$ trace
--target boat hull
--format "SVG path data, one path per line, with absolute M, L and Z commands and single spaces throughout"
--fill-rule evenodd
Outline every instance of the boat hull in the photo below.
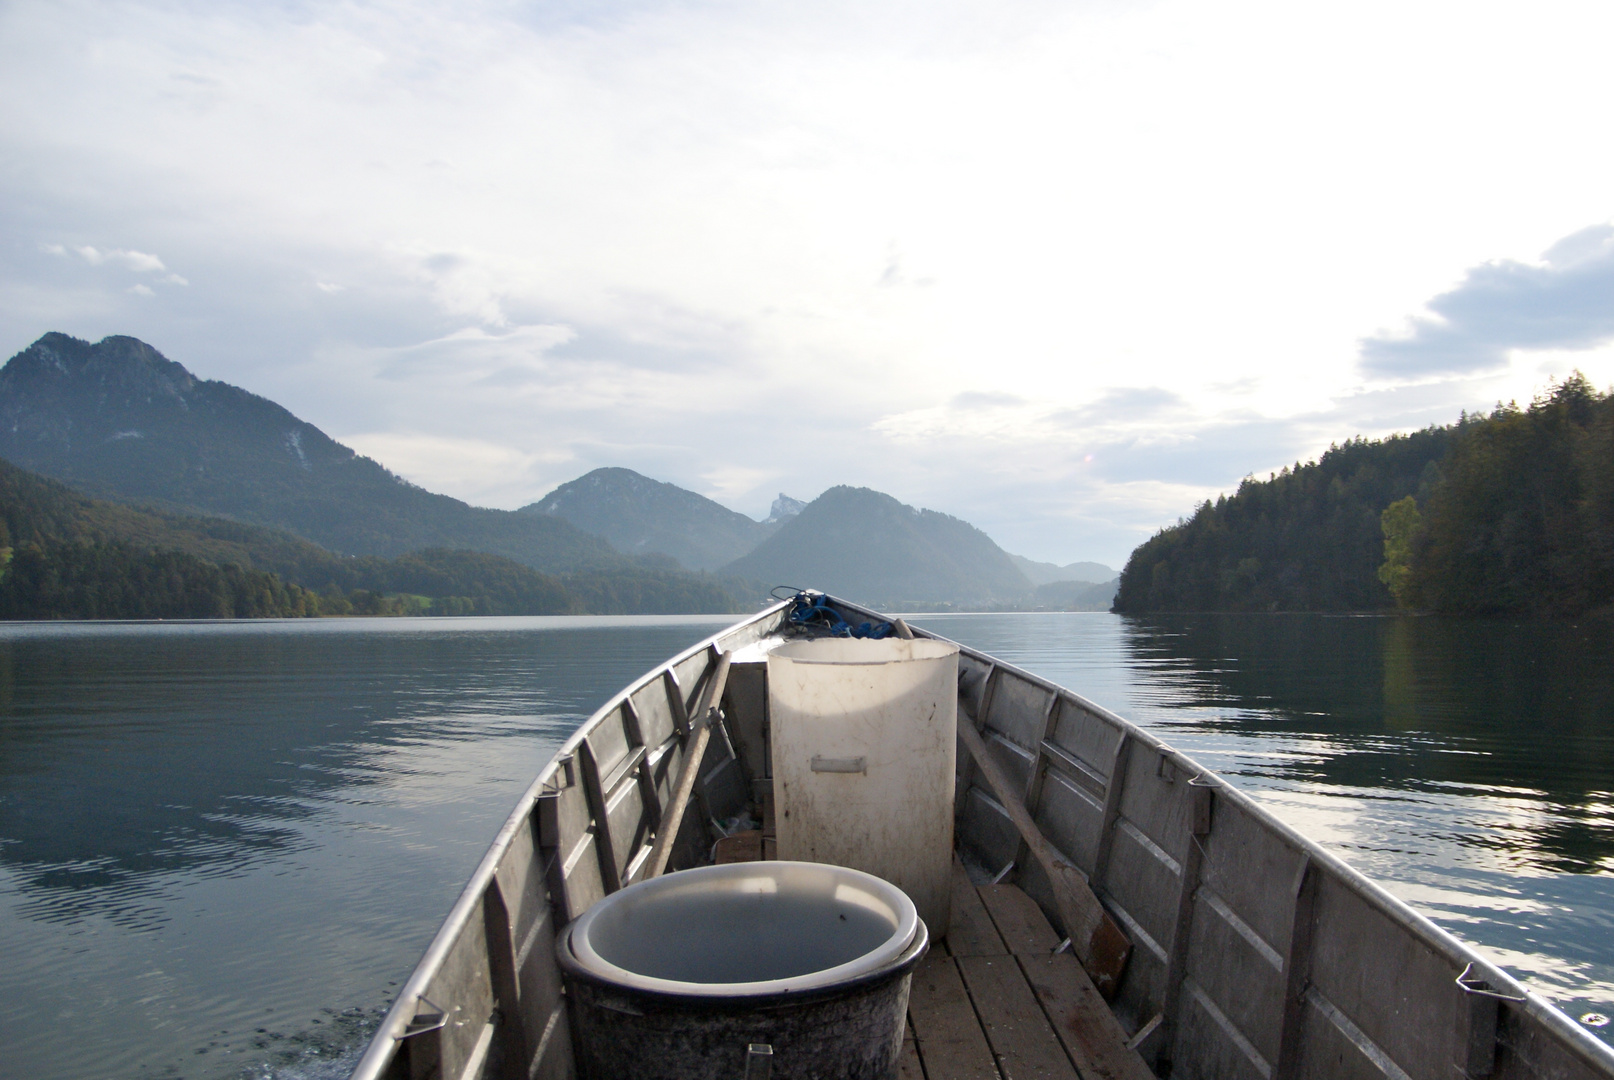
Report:
M 1271 1080 L 1343 1076 L 1397 1080 L 1614 1078 L 1614 1052 L 1570 1019 L 1380 887 L 1155 736 L 1068 690 L 967 647 L 960 650 L 960 706 L 1041 832 L 1083 876 L 1132 944 L 1111 1004 L 1121 1026 L 1158 1076 Z M 690 710 L 723 651 L 734 653 L 723 698 L 725 732 L 706 747 L 696 797 L 673 844 L 672 870 L 706 862 L 714 836 L 708 825 L 758 806 L 770 789 L 765 644 L 792 634 L 788 600 L 718 634 L 627 687 L 584 724 L 534 782 L 500 832 L 353 1074 L 355 1078 L 573 1077 L 580 1071 L 572 1033 L 581 1030 L 554 953 L 557 934 L 595 901 L 632 880 L 644 865 L 682 759 Z M 1003 805 L 986 788 L 968 754 L 959 753 L 954 795 L 957 844 L 966 861 L 1017 884 L 1053 918 L 1055 897 Z M 880 620 L 878 613 L 830 598 L 849 623 Z

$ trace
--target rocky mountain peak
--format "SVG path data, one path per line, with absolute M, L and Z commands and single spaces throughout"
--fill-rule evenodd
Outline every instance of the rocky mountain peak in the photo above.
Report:
M 770 513 L 762 524 L 769 525 L 779 525 L 797 516 L 806 507 L 807 503 L 793 498 L 781 492 L 771 506 Z
M 688 569 L 712 570 L 751 550 L 771 531 L 768 527 L 694 492 L 618 467 L 607 467 L 594 470 L 559 487 L 539 501 L 516 512 L 560 517 L 581 529 L 605 538 L 619 550 L 636 555 L 657 554 L 669 556 Z
M 98 396 L 103 406 L 115 408 L 130 402 L 154 404 L 165 400 L 184 408 L 197 387 L 197 379 L 181 364 L 169 360 L 150 345 L 128 336 L 109 336 L 94 344 L 58 332 L 47 333 L 0 369 L 0 405 L 22 394 L 54 396 L 67 391 L 82 396 L 87 390 Z

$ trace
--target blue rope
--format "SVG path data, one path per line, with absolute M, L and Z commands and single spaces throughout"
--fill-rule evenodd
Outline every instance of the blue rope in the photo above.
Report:
M 788 616 L 788 622 L 793 626 L 827 628 L 833 637 L 877 640 L 892 636 L 895 627 L 889 622 L 864 622 L 854 625 L 850 623 L 838 612 L 826 605 L 821 595 L 817 597 L 805 591 L 798 591 L 794 597 L 794 604 Z

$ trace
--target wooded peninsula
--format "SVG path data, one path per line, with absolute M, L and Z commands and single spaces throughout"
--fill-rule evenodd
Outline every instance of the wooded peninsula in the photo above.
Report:
M 1123 613 L 1210 611 L 1380 611 L 1394 609 L 1470 615 L 1570 616 L 1614 609 L 1614 395 L 1599 393 L 1577 372 L 1523 408 L 1505 403 L 1487 415 L 1464 415 L 1457 423 L 1379 440 L 1356 439 L 1333 447 L 1314 462 L 1287 467 L 1263 481 L 1248 477 L 1233 495 L 1202 503 L 1190 517 L 1162 530 L 1135 550 L 1124 569 L 1113 610 Z

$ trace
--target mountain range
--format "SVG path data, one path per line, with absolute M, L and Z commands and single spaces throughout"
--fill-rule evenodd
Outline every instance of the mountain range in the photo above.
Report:
M 95 344 L 51 332 L 0 368 L 0 457 L 93 497 L 139 508 L 139 520 L 99 502 L 92 514 L 119 522 L 111 534 L 141 543 L 166 543 L 197 556 L 278 573 L 307 588 L 353 588 L 359 577 L 334 572 L 345 558 L 366 566 L 361 587 L 406 585 L 401 567 L 427 550 L 440 570 L 453 551 L 483 553 L 563 582 L 571 598 L 545 601 L 581 611 L 742 610 L 780 582 L 815 587 L 888 608 L 980 607 L 1107 608 L 1115 573 L 1093 562 L 1059 566 L 1011 556 L 969 523 L 864 488 L 835 487 L 808 504 L 781 493 L 766 521 L 758 522 L 698 494 L 623 468 L 598 468 L 516 512 L 482 508 L 426 491 L 334 440 L 272 401 L 222 382 L 203 380 L 134 337 L 109 337 Z M 516 586 L 509 572 L 459 556 L 453 586 L 464 590 L 467 573 L 489 573 L 510 595 L 538 595 L 536 584 Z M 420 580 L 449 584 L 437 570 Z
M 340 555 L 289 533 L 213 516 L 192 516 L 88 498 L 63 484 L 0 461 L 0 617 L 206 617 L 208 602 L 164 604 L 147 597 L 109 598 L 129 591 L 120 577 L 152 570 L 191 579 L 205 589 L 229 586 L 205 568 L 238 567 L 250 573 L 252 590 L 284 591 L 270 577 L 317 595 L 267 612 L 249 603 L 250 614 L 601 614 L 733 612 L 735 599 L 710 579 L 583 571 L 553 577 L 498 555 L 461 548 L 427 548 L 396 557 Z M 18 564 L 35 567 L 34 587 L 19 587 Z M 152 553 L 180 557 L 150 565 Z
M 621 559 L 608 543 L 559 518 L 480 508 L 419 488 L 334 440 L 274 402 L 225 383 L 198 378 L 134 337 L 108 337 L 96 345 L 52 332 L 10 360 L 0 372 L 0 456 L 24 468 L 60 480 L 91 496 L 214 515 L 291 532 L 340 554 L 393 556 L 430 546 L 465 547 L 497 554 L 549 573 L 615 564 Z
M 918 510 L 870 488 L 832 487 L 749 553 L 726 567 L 724 572 L 736 576 L 819 588 L 838 595 L 860 598 L 879 607 L 907 610 L 944 601 L 963 606 L 1000 604 L 1026 595 L 1033 589 L 1028 579 L 987 535 L 962 520 L 930 510 Z
M 656 481 L 627 468 L 600 468 L 559 487 L 539 501 L 515 511 L 522 516 L 542 516 L 559 520 L 606 539 L 618 551 L 634 555 L 656 553 L 671 557 L 685 567 L 697 570 L 717 570 L 749 552 L 778 529 L 779 522 L 760 523 L 698 494 L 665 482 Z
M 1118 571 L 1097 562 L 1077 562 L 1062 566 L 1051 563 L 1034 561 L 1017 555 L 1010 555 L 1011 560 L 1033 585 L 1040 586 L 1063 582 L 1098 584 L 1112 581 L 1118 577 Z

